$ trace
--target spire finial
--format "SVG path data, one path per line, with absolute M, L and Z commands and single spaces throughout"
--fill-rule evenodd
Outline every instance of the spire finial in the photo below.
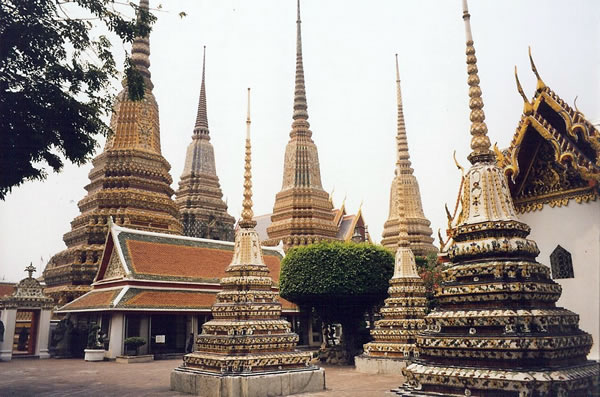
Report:
M 250 130 L 251 121 L 250 118 L 250 88 L 248 88 L 248 108 L 246 124 L 247 128 L 246 134 L 245 155 L 244 190 L 243 196 L 244 196 L 242 205 L 243 207 L 241 215 L 242 219 L 239 223 L 240 227 L 248 229 L 256 227 L 256 222 L 253 218 L 252 201 L 252 185 L 251 162 L 251 153 Z
M 403 106 L 401 88 L 398 59 L 398 54 L 395 54 L 396 68 L 397 103 L 397 134 L 396 138 L 397 150 L 397 163 L 396 161 L 397 170 L 396 171 L 397 175 L 404 174 L 412 174 L 413 172 L 411 166 L 405 123 L 403 112 Z
M 194 133 L 193 137 L 196 139 L 201 138 L 210 139 L 209 132 L 207 116 L 206 90 L 205 85 L 205 69 L 206 49 L 206 45 L 203 48 L 202 77 L 201 78 L 201 85 L 199 101 L 197 111 L 197 116 L 194 129 Z
M 463 19 L 465 23 L 466 45 L 468 80 L 470 101 L 469 106 L 471 110 L 470 118 L 471 122 L 471 126 L 470 131 L 472 136 L 471 143 L 471 147 L 472 151 L 468 157 L 469 161 L 473 164 L 480 162 L 487 162 L 494 161 L 495 154 L 490 150 L 491 144 L 487 132 L 488 130 L 485 121 L 484 107 L 481 89 L 479 85 L 480 81 L 478 74 L 477 60 L 473 43 L 467 0 L 463 0 Z
M 528 100 L 524 92 L 519 80 L 517 71 L 517 67 L 515 64 L 515 77 L 516 81 L 517 89 L 524 101 L 524 113 L 527 115 L 531 114 L 533 110 L 531 103 Z
M 32 264 L 32 262 L 30 262 L 30 265 L 25 268 L 25 271 L 29 273 L 28 277 L 31 279 L 32 277 L 33 272 L 37 271 L 36 270 L 36 269 Z
M 537 83 L 536 90 L 540 91 L 541 90 L 546 87 L 545 83 L 544 83 L 539 74 L 535 64 L 533 60 L 531 50 L 531 46 L 528 46 L 528 51 L 531 67 L 537 79 Z
M 149 37 L 148 35 L 144 37 L 135 37 L 132 46 L 131 61 L 136 68 L 146 79 L 150 79 L 151 75 L 149 69 L 150 65 L 149 54 L 150 56 Z M 137 19 L 141 20 L 142 13 L 149 13 L 149 0 L 140 0 Z
M 310 135 L 308 119 L 306 93 L 304 77 L 302 51 L 301 29 L 300 6 L 300 0 L 297 0 L 297 30 L 296 53 L 296 71 L 295 82 L 294 103 L 293 107 L 294 109 L 293 116 L 292 131 L 289 136 L 293 136 L 299 133 Z

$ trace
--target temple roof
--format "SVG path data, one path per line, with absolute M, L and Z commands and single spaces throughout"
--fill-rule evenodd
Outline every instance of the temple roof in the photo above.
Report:
M 123 267 L 123 277 L 130 279 L 143 280 L 200 282 L 217 283 L 220 278 L 225 277 L 225 269 L 231 263 L 234 246 L 234 242 L 204 239 L 135 230 L 122 227 L 113 224 L 111 228 L 111 239 L 105 250 L 95 283 L 104 282 L 114 279 L 106 274 L 114 247 Z M 284 255 L 277 247 L 263 247 L 263 255 L 276 284 L 279 279 L 279 272 L 280 262 Z
M 234 249 L 234 242 L 204 239 L 135 230 L 111 224 L 109 234 L 99 270 L 93 283 L 91 291 L 59 309 L 59 312 L 118 310 L 166 310 L 189 311 L 200 310 L 209 311 L 219 289 L 219 279 L 226 277 L 226 269 L 232 261 Z M 264 247 L 262 250 L 264 261 L 276 286 L 279 280 L 281 260 L 285 254 L 277 247 Z M 279 298 L 284 311 L 297 311 L 298 307 L 283 299 Z
M 579 202 L 585 202 L 596 199 L 600 192 L 600 131 L 576 108 L 572 108 L 542 81 L 531 58 L 533 70 L 538 80 L 537 88 L 531 100 L 526 97 L 517 78 L 517 88 L 524 101 L 524 109 L 509 148 L 502 151 L 496 150 L 499 165 L 509 177 L 510 189 L 518 212 L 542 209 L 543 205 L 557 206 L 566 205 L 572 198 Z
M 85 311 L 103 311 L 107 310 L 114 311 L 132 310 L 139 311 L 204 311 L 209 312 L 216 296 L 216 291 L 175 290 L 177 289 L 162 290 L 140 287 L 133 288 L 127 286 L 108 290 L 96 289 L 86 294 L 61 308 L 58 313 Z M 279 298 L 283 308 L 293 312 L 297 309 L 295 305 L 283 299 Z

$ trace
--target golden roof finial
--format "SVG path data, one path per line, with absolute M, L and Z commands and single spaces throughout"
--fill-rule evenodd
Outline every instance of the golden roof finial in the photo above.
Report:
M 535 64 L 533 60 L 531 50 L 531 46 L 529 46 L 528 49 L 529 57 L 532 70 L 534 73 L 537 79 L 537 83 L 536 90 L 540 91 L 541 90 L 546 87 L 545 83 L 542 80 L 538 72 Z
M 251 153 L 250 130 L 251 121 L 250 118 L 250 88 L 248 88 L 248 109 L 246 123 L 247 128 L 246 133 L 245 156 L 244 189 L 243 197 L 244 196 L 242 205 L 243 207 L 241 215 L 242 218 L 239 224 L 241 228 L 253 228 L 256 226 L 256 222 L 253 218 L 252 185 L 251 162 Z
M 465 23 L 467 66 L 468 75 L 469 95 L 470 99 L 469 106 L 471 110 L 470 118 L 471 122 L 471 126 L 470 131 L 472 136 L 471 143 L 472 152 L 468 156 L 469 161 L 473 164 L 481 162 L 487 162 L 494 161 L 494 153 L 490 150 L 491 144 L 487 134 L 488 130 L 485 121 L 485 115 L 483 109 L 484 105 L 482 97 L 482 92 L 479 85 L 480 81 L 478 75 L 477 60 L 473 43 L 467 0 L 463 0 L 463 19 Z
M 329 202 L 333 204 L 333 196 L 335 189 L 335 187 L 333 187 L 331 193 L 329 195 Z
M 517 67 L 515 64 L 515 76 L 517 87 L 517 89 L 524 101 L 524 105 L 523 112 L 527 115 L 528 115 L 532 114 L 533 110 L 532 104 L 530 103 L 525 94 L 519 80 L 517 71 Z

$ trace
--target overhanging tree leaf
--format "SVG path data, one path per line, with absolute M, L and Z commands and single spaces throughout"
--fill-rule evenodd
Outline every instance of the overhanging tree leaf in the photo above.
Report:
M 108 134 L 109 128 L 103 120 L 103 116 L 110 114 L 113 100 L 111 80 L 118 76 L 109 41 L 105 36 L 92 37 L 90 31 L 94 26 L 103 25 L 126 42 L 130 42 L 137 36 L 148 35 L 155 17 L 134 5 L 138 18 L 131 19 L 116 11 L 114 0 L 77 0 L 71 1 L 41 0 L 3 0 L 0 4 L 0 198 L 4 199 L 9 190 L 27 180 L 45 179 L 44 165 L 59 173 L 64 164 L 61 156 L 78 166 L 90 160 L 96 146 L 96 137 Z M 134 99 L 143 99 L 143 80 L 137 71 L 127 66 L 126 71 L 128 87 Z M 76 5 L 92 18 L 70 18 L 65 8 L 65 4 Z

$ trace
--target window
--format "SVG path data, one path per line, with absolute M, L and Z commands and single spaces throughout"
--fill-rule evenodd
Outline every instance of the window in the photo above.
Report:
M 550 255 L 550 259 L 552 274 L 552 279 L 557 279 L 574 278 L 574 274 L 571 254 L 569 252 L 559 245 L 555 249 Z

